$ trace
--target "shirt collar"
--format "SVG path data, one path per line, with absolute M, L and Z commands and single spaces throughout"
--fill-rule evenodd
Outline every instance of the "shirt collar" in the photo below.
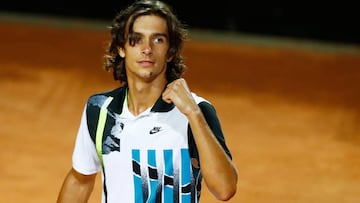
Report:
M 120 114 L 122 113 L 124 105 L 127 105 L 127 100 L 126 102 L 128 88 L 129 87 L 125 86 L 114 91 L 115 94 L 113 95 L 114 99 L 111 103 L 109 107 L 114 110 Z M 175 106 L 173 103 L 167 103 L 163 100 L 161 94 L 160 96 L 155 103 L 151 109 L 150 112 L 167 112 L 172 110 Z
M 155 103 L 151 110 L 151 112 L 167 112 L 173 109 L 176 106 L 172 103 L 166 103 L 162 98 L 162 96 L 160 96 Z

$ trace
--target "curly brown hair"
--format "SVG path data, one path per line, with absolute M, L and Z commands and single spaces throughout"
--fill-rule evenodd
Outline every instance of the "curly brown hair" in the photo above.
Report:
M 110 27 L 111 40 L 107 48 L 107 52 L 104 57 L 105 60 L 104 67 L 106 71 L 112 71 L 114 79 L 126 84 L 127 80 L 124 58 L 120 57 L 118 51 L 119 47 L 123 48 L 128 40 L 132 40 L 127 37 L 133 35 L 133 24 L 138 17 L 146 15 L 155 15 L 165 19 L 167 23 L 170 47 L 167 53 L 169 57 L 173 57 L 171 61 L 167 63 L 166 77 L 168 82 L 170 82 L 181 77 L 186 67 L 181 52 L 184 41 L 188 39 L 188 33 L 184 25 L 179 20 L 172 10 L 170 6 L 163 2 L 156 0 L 140 0 L 135 2 L 124 10 L 120 11 L 118 15 L 114 18 Z

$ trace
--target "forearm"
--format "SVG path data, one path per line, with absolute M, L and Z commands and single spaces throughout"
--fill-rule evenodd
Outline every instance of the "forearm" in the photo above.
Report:
M 229 158 L 210 128 L 199 106 L 195 101 L 184 79 L 180 78 L 168 84 L 162 96 L 164 101 L 170 103 L 174 103 L 179 110 L 188 118 L 194 139 L 198 150 L 200 162 L 201 171 L 209 189 L 219 200 L 228 200 L 235 194 L 237 182 L 237 170 L 235 166 Z
M 94 186 L 95 180 L 95 176 L 97 175 L 82 175 L 78 173 L 73 169 L 71 169 L 71 170 L 66 177 L 63 184 L 58 197 L 57 202 L 58 203 L 86 203 L 88 200 L 90 196 Z
M 197 147 L 200 159 L 201 172 L 207 185 L 209 189 L 218 199 L 223 200 L 227 200 L 231 198 L 236 192 L 237 179 L 237 171 L 236 167 L 228 156 L 225 152 L 208 125 L 200 109 L 197 111 L 193 111 L 188 117 L 192 131 Z

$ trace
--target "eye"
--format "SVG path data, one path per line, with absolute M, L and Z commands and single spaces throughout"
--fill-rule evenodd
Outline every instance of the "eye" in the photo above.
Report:
M 155 44 L 160 44 L 165 42 L 165 37 L 159 36 L 157 37 L 155 37 L 153 41 Z

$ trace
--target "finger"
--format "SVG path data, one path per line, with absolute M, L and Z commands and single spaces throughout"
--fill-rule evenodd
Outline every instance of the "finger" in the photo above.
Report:
M 163 92 L 162 97 L 163 101 L 165 101 L 167 103 L 172 103 L 172 100 L 170 96 L 169 95 L 169 90 L 167 89 Z
M 162 97 L 163 101 L 170 104 L 171 102 L 172 104 L 172 102 L 171 98 L 168 97 L 163 95 Z

